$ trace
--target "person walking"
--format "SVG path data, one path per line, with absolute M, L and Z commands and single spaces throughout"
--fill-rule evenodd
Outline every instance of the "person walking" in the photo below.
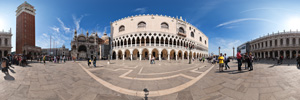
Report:
M 224 56 L 223 58 L 222 54 L 221 52 L 219 58 L 218 56 L 219 64 L 219 71 L 222 72 L 223 71 L 224 63 Z
M 248 68 L 249 70 L 249 66 L 247 66 L 249 61 L 248 53 L 246 52 L 243 57 L 243 61 L 245 65 L 245 69 L 247 69 Z
M 252 71 L 253 69 L 253 63 L 252 65 L 253 62 L 252 53 L 249 53 L 248 60 L 248 65 L 249 71 Z
M 241 71 L 242 62 L 242 58 L 240 53 L 242 52 L 239 50 L 238 51 L 238 52 L 236 56 L 238 63 L 238 70 Z
M 284 63 L 283 62 L 283 56 L 281 54 L 280 59 L 280 64 Z
M 44 55 L 42 59 L 43 59 L 44 65 L 46 64 L 46 56 Z
M 300 53 L 297 58 L 297 67 L 300 68 Z
M 94 57 L 93 62 L 94 67 L 96 67 L 96 57 Z
M 88 63 L 88 66 L 90 66 L 91 62 L 90 58 L 87 59 Z
M 205 57 L 202 57 L 203 64 L 205 61 Z
M 155 58 L 156 57 L 152 56 L 152 64 L 155 64 Z
M 228 67 L 229 70 L 230 68 L 228 65 L 229 60 L 230 61 L 228 57 L 227 57 L 225 52 L 224 57 L 225 69 L 226 71 Z

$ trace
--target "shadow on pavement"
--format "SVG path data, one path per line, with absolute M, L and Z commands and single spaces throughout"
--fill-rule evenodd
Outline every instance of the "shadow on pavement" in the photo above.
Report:
M 4 76 L 4 79 L 10 81 L 14 81 L 16 79 L 14 77 L 7 73 L 6 72 L 6 76 Z
M 242 71 L 234 70 L 225 70 L 223 71 L 219 72 L 221 71 L 215 71 L 215 73 L 222 73 L 235 74 L 241 73 L 250 72 L 248 71 L 240 70 Z
M 9 68 L 9 70 L 13 73 L 17 73 L 15 71 Z

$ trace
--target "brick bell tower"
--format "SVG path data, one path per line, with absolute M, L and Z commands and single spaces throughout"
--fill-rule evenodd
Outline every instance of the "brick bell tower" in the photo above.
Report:
M 23 47 L 26 45 L 35 47 L 35 14 L 36 9 L 34 9 L 34 6 L 33 6 L 25 1 L 25 2 L 18 6 L 17 10 L 16 11 L 16 54 L 23 54 Z

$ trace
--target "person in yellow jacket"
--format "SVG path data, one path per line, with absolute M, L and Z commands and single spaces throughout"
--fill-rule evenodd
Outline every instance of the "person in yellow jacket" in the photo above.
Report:
M 218 58 L 219 62 L 219 70 L 220 72 L 223 71 L 224 63 L 224 56 L 223 58 L 222 54 L 221 52 Z

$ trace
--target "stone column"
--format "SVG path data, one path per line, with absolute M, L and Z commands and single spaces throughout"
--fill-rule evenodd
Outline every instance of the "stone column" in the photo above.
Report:
M 289 57 L 291 60 L 292 56 L 292 50 L 290 50 L 290 55 Z
M 125 54 L 123 54 L 123 58 L 121 59 L 125 60 Z
M 298 51 L 296 51 L 296 59 L 298 56 Z
M 130 44 L 132 48 L 132 43 L 133 45 L 132 40 L 131 38 L 130 41 L 131 44 Z
M 267 51 L 268 55 L 268 57 L 272 57 L 270 55 L 270 51 Z
M 286 51 L 284 51 L 284 53 L 283 57 L 286 58 Z
M 159 54 L 159 61 L 161 61 L 161 54 Z
M 168 52 L 168 60 L 170 60 L 170 54 Z
M 275 51 L 272 52 L 272 57 L 275 58 Z
M 188 51 L 187 58 L 189 61 L 189 58 L 190 54 L 189 56 L 190 53 Z
M 151 36 L 149 39 L 149 46 L 151 46 Z
M 117 53 L 116 56 L 116 60 L 119 60 L 119 57 Z
M 132 62 L 133 54 L 131 54 L 131 58 L 130 58 Z
M 140 39 L 139 47 L 140 46 L 142 45 L 141 42 L 143 40 Z
M 158 46 L 161 46 L 161 39 L 159 39 L 159 43 Z
M 135 48 L 137 45 L 137 39 L 135 37 Z
M 149 61 L 151 61 L 151 55 L 153 55 L 149 53 Z
M 140 56 L 140 61 L 142 58 L 142 54 L 140 54 L 139 58 Z
M 278 51 L 278 57 L 282 56 L 280 55 L 280 51 Z
M 176 60 L 177 62 L 178 59 L 177 58 L 178 54 L 175 54 Z

